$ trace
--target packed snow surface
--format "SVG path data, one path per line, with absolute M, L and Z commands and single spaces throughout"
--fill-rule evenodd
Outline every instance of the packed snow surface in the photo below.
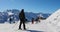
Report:
M 18 22 L 14 24 L 4 23 L 5 24 L 0 24 L 0 32 L 44 32 L 48 29 L 45 28 L 47 28 L 45 24 L 43 23 L 41 23 L 44 22 L 44 20 L 40 20 L 43 21 L 39 23 L 37 23 L 31 24 L 31 22 L 27 23 L 26 22 L 26 26 L 27 30 L 18 30 L 19 24 L 19 22 Z M 23 27 L 22 26 L 22 28 L 23 28 Z

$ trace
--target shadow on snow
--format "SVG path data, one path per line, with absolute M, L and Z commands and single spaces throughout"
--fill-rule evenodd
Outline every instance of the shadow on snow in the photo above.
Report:
M 28 30 L 26 31 L 35 32 L 42 32 L 44 31 L 40 31 L 32 30 Z

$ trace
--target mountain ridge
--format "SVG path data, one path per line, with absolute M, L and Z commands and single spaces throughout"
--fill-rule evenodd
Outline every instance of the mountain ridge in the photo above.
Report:
M 14 9 L 10 10 L 6 10 L 5 12 L 0 12 L 0 19 L 4 19 L 2 20 L 0 20 L 0 24 L 2 21 L 4 24 L 5 21 L 9 22 L 6 20 L 10 18 L 8 14 L 10 14 L 7 12 L 15 13 L 10 17 L 14 17 L 14 19 L 12 20 L 17 21 L 19 20 L 18 14 L 19 15 L 20 10 Z M 30 12 L 25 12 L 25 15 L 27 19 L 31 21 L 32 18 L 36 18 L 35 19 L 39 16 L 37 15 L 41 16 L 39 15 L 42 14 L 42 16 L 45 18 L 47 18 L 50 14 L 40 13 L 36 13 Z

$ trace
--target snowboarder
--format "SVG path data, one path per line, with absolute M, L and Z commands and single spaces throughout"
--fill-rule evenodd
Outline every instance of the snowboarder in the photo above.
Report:
M 20 23 L 19 28 L 19 29 L 23 30 L 21 28 L 22 23 L 23 25 L 24 30 L 26 30 L 25 23 L 25 15 L 24 10 L 23 8 L 19 14 Z
M 11 25 L 12 19 L 10 18 L 9 20 Z
M 9 20 L 10 25 L 11 24 L 13 20 L 12 17 L 12 15 L 8 16 L 10 17 Z
M 32 24 L 34 24 L 34 18 L 32 18 Z

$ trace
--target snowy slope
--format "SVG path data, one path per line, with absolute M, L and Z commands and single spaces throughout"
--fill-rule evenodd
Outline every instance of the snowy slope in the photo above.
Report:
M 45 20 L 41 20 L 42 22 L 36 24 L 35 22 L 35 24 L 31 24 L 31 22 L 27 23 L 26 22 L 26 26 L 27 30 L 26 31 L 22 30 L 18 30 L 19 22 L 16 22 L 15 24 L 3 23 L 5 24 L 0 24 L 0 32 L 46 32 L 47 28 L 46 30 L 47 27 L 44 23 Z
M 48 29 L 46 29 L 47 27 L 44 23 L 45 20 L 42 20 L 42 22 L 35 24 L 37 23 L 31 24 L 31 22 L 27 23 L 26 25 L 27 31 L 23 31 L 19 30 L 18 31 L 19 21 L 14 28 L 15 32 L 17 29 L 17 32 L 21 32 L 19 31 L 24 32 L 44 32 Z
M 41 20 L 41 22 L 36 24 L 37 23 L 31 24 L 31 22 L 27 23 L 26 22 L 26 26 L 27 30 L 26 31 L 22 30 L 18 30 L 19 25 L 20 21 L 17 22 L 17 20 L 15 24 L 3 23 L 5 24 L 0 24 L 0 32 L 60 32 L 60 24 L 59 26 L 60 22 L 60 12 L 59 14 L 60 10 L 60 9 L 58 10 L 45 20 Z
M 57 27 L 53 28 L 54 26 L 49 25 L 51 24 L 45 23 L 48 21 L 42 20 L 41 21 L 41 22 L 36 24 L 36 22 L 33 24 L 30 23 L 32 22 L 26 23 L 26 26 L 27 30 L 26 31 L 22 30 L 18 30 L 19 25 L 20 21 L 19 21 L 14 24 L 10 24 L 6 22 L 7 23 L 1 24 L 0 25 L 0 32 L 53 32 L 57 32 L 55 28 Z M 47 26 L 47 24 L 48 24 L 48 25 Z M 54 31 L 52 31 L 52 30 L 53 30 Z
M 49 17 L 46 19 L 47 26 L 48 26 L 51 32 L 60 32 L 60 9 L 59 9 Z

